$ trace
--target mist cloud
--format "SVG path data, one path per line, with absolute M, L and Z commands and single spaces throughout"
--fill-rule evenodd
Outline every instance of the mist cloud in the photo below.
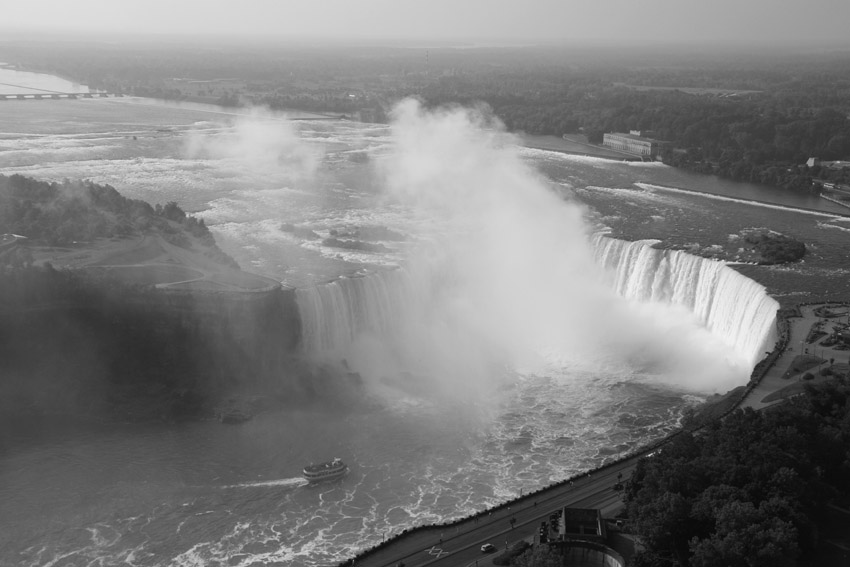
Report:
M 322 152 L 318 147 L 307 144 L 299 136 L 296 128 L 291 121 L 267 111 L 255 109 L 248 115 L 235 117 L 232 127 L 224 129 L 214 128 L 197 129 L 188 134 L 183 151 L 187 158 L 219 160 L 249 177 L 276 178 L 283 180 L 312 180 L 321 162 Z
M 641 379 L 671 381 L 680 386 L 704 391 L 724 388 L 741 380 L 741 363 L 685 309 L 663 304 L 632 304 L 614 294 L 595 259 L 583 207 L 559 198 L 544 178 L 520 159 L 516 141 L 487 110 L 454 107 L 426 110 L 415 100 L 406 100 L 395 108 L 391 127 L 394 151 L 379 163 L 387 199 L 411 208 L 415 216 L 432 221 L 417 224 L 434 228 L 420 235 L 422 245 L 410 252 L 405 269 L 411 282 L 404 323 L 390 338 L 362 342 L 350 358 L 364 372 L 387 372 L 393 367 L 415 368 L 429 374 L 450 392 L 474 392 L 491 387 L 506 365 L 536 373 L 566 367 L 640 375 Z

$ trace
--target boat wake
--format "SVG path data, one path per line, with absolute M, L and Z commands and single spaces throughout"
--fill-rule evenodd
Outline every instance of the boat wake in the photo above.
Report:
M 301 477 L 294 477 L 296 478 L 279 479 L 277 480 L 250 482 L 224 486 L 223 488 L 242 488 L 265 487 L 285 487 L 296 488 L 310 484 L 307 480 Z

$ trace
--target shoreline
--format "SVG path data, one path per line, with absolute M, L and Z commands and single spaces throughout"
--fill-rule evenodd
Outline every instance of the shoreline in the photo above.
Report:
M 691 428 L 684 426 L 660 440 L 641 447 L 617 459 L 528 493 L 505 501 L 465 517 L 422 525 L 398 533 L 371 547 L 361 550 L 338 563 L 338 567 L 359 566 L 375 567 L 408 561 L 415 565 L 428 564 L 442 565 L 441 558 L 421 560 L 422 550 L 435 549 L 438 535 L 440 548 L 454 543 L 458 547 L 453 554 L 474 557 L 480 544 L 512 533 L 515 527 L 535 526 L 544 515 L 537 511 L 539 501 L 543 510 L 551 509 L 556 502 L 559 507 L 567 505 L 597 508 L 607 518 L 615 517 L 623 505 L 620 494 L 605 490 L 635 469 L 637 460 L 650 455 L 683 433 L 697 431 L 739 409 L 750 407 L 757 411 L 783 402 L 784 398 L 765 400 L 773 392 L 780 393 L 787 386 L 776 376 L 782 369 L 776 367 L 779 360 L 795 354 L 797 337 L 792 338 L 794 317 L 802 320 L 795 326 L 804 327 L 810 322 L 801 309 L 814 309 L 816 305 L 850 304 L 832 301 L 813 304 L 801 303 L 796 306 L 797 313 L 782 309 L 778 310 L 775 323 L 778 332 L 776 344 L 770 352 L 753 366 L 748 383 L 721 394 L 714 404 L 705 403 L 700 407 L 707 412 L 707 419 L 700 423 L 693 423 Z M 510 528 L 503 527 L 507 519 L 521 515 L 533 518 Z M 444 543 L 442 534 L 447 531 L 451 534 Z M 515 538 L 523 535 L 518 528 Z M 720 411 L 711 411 L 711 407 L 719 407 Z
M 842 213 L 825 211 L 817 209 L 771 202 L 741 197 L 731 196 L 692 189 L 679 187 L 673 187 L 656 184 L 646 184 L 664 191 L 675 192 L 682 192 L 705 196 L 711 198 L 718 198 L 746 204 L 764 205 L 803 213 L 814 214 L 832 217 L 841 217 L 850 218 L 850 213 Z
M 717 175 L 700 173 L 673 166 L 657 160 L 645 161 L 639 157 L 626 154 L 624 158 L 603 154 L 607 149 L 570 139 L 564 139 L 565 143 L 580 145 L 596 152 L 586 152 L 581 150 L 555 147 L 561 140 L 553 136 L 533 136 L 517 134 L 523 142 L 521 147 L 565 154 L 595 158 L 615 163 L 628 162 L 659 163 L 678 170 L 697 175 Z M 704 191 L 682 187 L 675 187 L 653 184 L 652 185 L 666 191 L 675 192 L 682 192 L 750 204 L 763 205 L 812 214 L 818 214 L 826 216 L 850 218 L 850 213 L 827 211 L 821 209 L 790 205 L 768 201 Z M 837 205 L 850 209 L 850 204 L 840 202 L 834 199 L 821 195 L 823 199 Z M 546 138 L 552 138 L 553 144 L 535 143 L 535 140 L 542 140 Z M 777 187 L 776 190 L 787 191 Z
M 530 149 L 535 149 L 545 151 L 550 151 L 569 155 L 573 155 L 583 157 L 588 157 L 615 162 L 642 162 L 643 160 L 637 157 L 633 156 L 624 157 L 621 159 L 611 156 L 607 156 L 599 154 L 594 154 L 587 152 L 583 152 L 574 150 L 560 149 L 536 145 L 524 144 L 523 147 Z
M 645 161 L 642 157 L 599 146 L 571 138 L 564 137 L 560 138 L 549 135 L 532 135 L 514 132 L 514 134 L 522 140 L 523 147 L 572 155 L 598 158 L 618 162 L 641 162 Z

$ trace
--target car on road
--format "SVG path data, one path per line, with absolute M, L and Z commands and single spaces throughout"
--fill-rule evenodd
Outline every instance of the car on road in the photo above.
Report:
M 495 551 L 496 549 L 494 545 L 490 543 L 486 543 L 481 546 L 481 551 L 484 553 L 490 553 Z

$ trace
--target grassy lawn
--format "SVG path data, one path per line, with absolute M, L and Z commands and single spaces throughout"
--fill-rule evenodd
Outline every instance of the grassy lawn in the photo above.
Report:
M 788 379 L 796 375 L 816 367 L 825 362 L 825 359 L 812 355 L 804 354 L 795 357 L 792 361 L 789 367 L 782 376 L 783 379 Z

